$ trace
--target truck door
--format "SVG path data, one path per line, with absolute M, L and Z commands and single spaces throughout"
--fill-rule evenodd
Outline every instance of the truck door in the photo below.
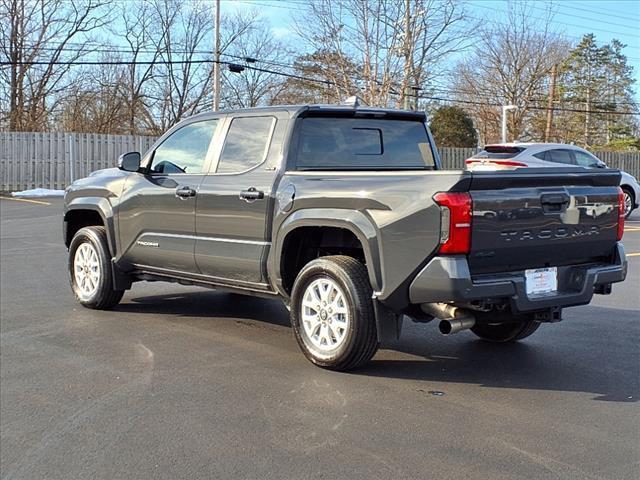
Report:
M 204 178 L 199 190 L 196 212 L 196 231 L 195 260 L 201 273 L 222 282 L 232 282 L 236 285 L 263 288 L 267 287 L 265 259 L 271 244 L 271 214 L 274 202 L 273 188 L 282 154 L 283 137 L 287 121 L 286 117 L 277 118 L 279 114 L 269 115 L 244 115 L 230 119 L 225 140 L 218 159 Z
M 197 273 L 194 256 L 195 236 L 195 208 L 199 187 L 211 161 L 210 147 L 216 131 L 221 122 L 215 118 L 187 123 L 171 133 L 157 145 L 151 153 L 146 172 L 133 174 L 128 178 L 119 208 L 118 225 L 124 260 L 135 267 L 169 273 L 174 272 Z

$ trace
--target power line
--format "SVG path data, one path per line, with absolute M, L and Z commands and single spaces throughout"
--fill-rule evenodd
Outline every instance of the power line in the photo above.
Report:
M 618 22 L 610 22 L 605 20 L 593 18 L 593 17 L 582 16 L 567 12 L 566 13 L 559 10 L 558 9 L 555 13 L 559 15 L 570 16 L 573 18 L 578 18 L 595 22 L 602 24 L 612 25 L 618 27 L 629 28 L 637 31 L 639 27 L 636 25 L 631 25 L 621 24 Z M 575 10 L 590 12 L 588 10 L 569 6 L 562 4 L 564 5 L 559 5 L 555 8 L 571 8 Z M 607 14 L 607 17 L 614 17 L 626 20 L 629 20 L 629 18 Z M 534 6 L 533 8 L 541 12 L 541 9 Z M 601 13 L 593 12 L 598 15 L 602 15 Z
M 287 0 L 286 5 L 258 2 L 250 0 L 238 0 L 242 3 L 260 6 L 278 8 L 293 11 L 308 11 L 303 6 L 313 2 L 313 0 L 300 2 L 293 0 Z M 581 18 L 594 21 L 600 23 L 607 23 L 616 26 L 621 26 L 627 28 L 638 29 L 635 27 L 608 22 L 598 19 L 589 18 L 572 15 L 576 18 Z M 588 29 L 614 35 L 630 35 L 624 33 L 590 27 L 592 28 Z M 582 28 L 585 26 L 559 21 L 554 23 L 564 26 Z M 485 9 L 495 12 L 495 8 L 479 5 L 473 2 L 472 6 Z M 486 18 L 480 18 L 469 15 L 466 16 L 481 21 L 486 21 Z M 571 35 L 564 35 L 580 41 L 582 37 Z M 544 21 L 545 19 L 531 15 L 530 18 Z M 492 23 L 496 23 L 502 25 L 507 25 L 503 23 L 492 19 Z M 561 15 L 571 15 L 560 12 L 555 12 Z M 640 60 L 640 58 L 628 57 L 635 60 Z M 353 28 L 345 24 L 344 26 L 353 30 Z M 536 10 L 541 11 L 539 8 L 533 6 Z M 292 5 L 296 5 L 294 8 Z
M 486 90 L 471 93 L 462 90 L 446 89 L 431 86 L 422 90 L 424 90 L 466 95 L 471 94 L 475 96 L 493 100 L 496 96 L 495 92 L 490 92 Z M 166 62 L 162 60 L 145 62 L 146 61 L 101 61 L 92 62 L 88 61 L 81 62 L 85 64 L 116 65 L 148 64 L 146 65 L 173 63 L 177 64 L 181 61 Z M 257 62 L 289 69 L 298 69 L 304 66 L 255 58 L 250 58 L 251 63 Z M 592 104 L 605 106 L 616 105 L 636 106 L 636 102 L 593 101 Z M 104 49 L 93 47 L 89 53 L 94 52 L 123 53 L 129 54 L 134 52 L 130 50 L 120 50 L 104 48 Z M 289 74 L 282 72 L 273 72 L 268 70 L 252 68 L 253 70 L 264 71 L 293 78 L 304 79 L 310 81 L 309 77 Z M 212 54 L 210 50 L 199 50 L 185 51 L 171 50 L 175 53 Z M 157 55 L 156 54 L 163 53 L 161 50 L 139 49 L 136 53 Z M 248 57 L 224 53 L 220 54 L 226 57 L 244 61 L 248 61 Z M 189 61 L 182 61 L 182 63 L 216 63 L 208 59 L 197 59 Z M 555 100 L 554 103 L 573 104 L 580 104 L 581 102 L 566 100 Z M 67 47 L 64 50 L 77 51 L 84 51 L 86 47 L 75 48 Z M 538 101 L 542 102 L 547 100 L 542 98 L 532 98 L 531 101 Z M 374 80 L 378 85 L 382 85 L 381 80 Z M 55 50 L 54 48 L 40 47 L 46 50 Z M 80 64 L 79 60 L 67 63 Z M 48 65 L 51 63 L 44 61 L 40 63 Z M 313 79 L 321 82 L 326 83 L 326 81 L 318 79 Z M 232 64 L 232 62 L 220 62 L 223 64 Z M 366 81 L 366 79 L 360 78 L 357 80 Z M 58 61 L 58 65 L 64 62 Z M 30 64 L 36 64 L 35 61 Z
M 596 10 L 592 9 L 595 7 L 588 8 L 580 7 L 573 6 L 565 2 L 560 5 L 553 5 L 557 8 L 561 7 L 562 8 L 567 8 L 575 10 L 589 13 L 593 13 L 597 15 L 605 15 L 608 17 L 612 17 L 621 19 L 626 20 L 630 20 L 629 16 L 616 15 L 609 12 L 611 11 Z M 595 21 L 599 21 L 599 19 L 592 19 Z M 585 3 L 584 0 L 580 3 Z
M 579 28 L 584 28 L 584 25 L 579 25 L 560 21 L 556 22 L 551 20 L 550 23 L 554 23 L 558 25 L 574 27 Z M 591 27 L 587 30 L 590 30 L 607 33 L 612 35 L 617 36 L 621 35 L 621 32 L 614 32 L 612 31 Z M 493 12 L 497 11 L 490 7 L 480 5 L 474 4 L 473 3 L 474 7 L 490 10 Z M 530 15 L 527 17 L 529 18 L 542 21 L 547 21 L 547 19 Z M 504 23 L 493 20 L 494 23 L 505 25 Z M 626 34 L 622 33 L 622 35 L 632 35 L 630 34 Z M 472 17 L 478 20 L 482 20 L 475 17 Z M 574 36 L 573 38 L 579 38 Z
M 557 112 L 570 112 L 579 113 L 602 114 L 627 115 L 638 115 L 638 112 L 626 111 L 614 111 L 592 110 L 576 109 L 560 107 L 552 109 Z M 455 103 L 470 104 L 472 105 L 485 106 L 501 107 L 503 104 L 493 104 L 469 100 L 455 99 L 440 97 L 418 95 L 418 98 L 425 99 Z M 526 110 L 547 110 L 547 106 L 527 106 Z
M 237 63 L 225 61 L 218 61 L 211 59 L 199 59 L 195 60 L 182 60 L 160 61 L 58 61 L 50 62 L 38 61 L 16 62 L 8 62 L 6 61 L 0 62 L 0 66 L 57 65 L 78 66 L 101 65 L 108 65 L 112 66 L 119 65 L 175 65 L 198 64 L 211 64 L 218 63 L 221 65 L 226 65 L 232 67 L 239 67 L 245 70 L 252 70 L 292 78 L 324 84 L 334 84 L 331 81 L 302 76 L 248 65 L 238 65 Z
M 49 65 L 53 64 L 74 66 L 79 65 L 151 65 L 158 64 L 162 65 L 167 64 L 207 64 L 215 63 L 215 60 L 208 59 L 206 60 L 182 60 L 158 62 L 144 61 L 105 61 L 101 62 L 95 61 L 68 61 L 46 62 L 37 61 L 29 62 L 0 62 L 0 66 L 15 65 Z M 281 72 L 248 65 L 241 65 L 242 69 L 257 71 L 301 80 L 329 86 L 336 85 L 336 83 L 332 81 Z M 501 107 L 501 104 L 492 103 L 432 96 L 415 93 L 408 95 L 416 98 L 421 99 L 486 106 Z M 558 107 L 553 110 L 558 111 L 582 113 L 618 115 L 638 115 L 638 112 L 628 111 L 589 110 Z M 235 66 L 239 66 L 232 62 L 220 61 L 220 65 Z M 529 106 L 528 109 L 535 110 L 546 110 L 547 107 Z M 394 94 L 399 95 L 398 92 L 390 91 Z
M 161 49 L 152 50 L 145 48 L 141 48 L 134 51 L 130 49 L 124 49 L 127 45 L 121 45 L 121 49 L 114 49 L 113 46 L 93 42 L 89 42 L 92 46 L 90 47 L 86 44 L 75 43 L 70 45 L 77 45 L 77 48 L 66 46 L 62 50 L 92 53 L 98 52 L 131 54 L 133 53 L 158 55 L 164 53 Z M 297 69 L 301 66 L 287 63 L 276 62 L 271 60 L 257 59 L 250 59 L 254 62 L 258 62 L 289 69 Z M 635 106 L 636 102 L 626 102 L 594 101 L 593 104 L 610 105 L 628 105 Z M 199 50 L 195 49 L 190 51 L 172 50 L 173 53 L 177 53 L 202 54 L 211 55 L 213 51 L 207 50 Z M 468 92 L 449 89 L 439 89 L 435 87 L 431 87 L 427 90 L 439 90 L 448 93 L 457 93 L 468 94 Z M 223 56 L 240 60 L 246 60 L 248 57 L 222 53 Z M 487 94 L 476 92 L 475 95 L 487 98 L 495 98 L 494 92 Z M 147 64 L 149 65 L 167 63 L 163 61 L 156 61 L 147 63 L 140 61 L 139 64 Z M 106 61 L 98 61 L 97 64 L 101 64 L 112 65 L 117 63 Z M 58 50 L 57 47 L 39 47 L 44 50 Z M 205 63 L 209 60 L 193 60 L 189 63 Z M 581 103 L 562 100 L 562 103 Z M 34 48 L 38 46 L 31 45 L 30 48 Z M 538 99 L 538 101 L 546 101 L 543 99 Z M 43 62 L 48 65 L 50 62 Z M 122 62 L 128 64 L 132 62 Z M 88 60 L 85 64 L 89 64 Z M 531 100 L 536 101 L 536 99 Z

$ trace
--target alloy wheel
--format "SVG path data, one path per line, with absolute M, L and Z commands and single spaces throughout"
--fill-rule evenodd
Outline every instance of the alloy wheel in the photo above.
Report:
M 338 284 L 330 278 L 323 277 L 312 281 L 305 290 L 301 307 L 301 321 L 303 334 L 311 345 L 320 352 L 325 353 L 339 348 L 345 342 L 350 322 L 350 315 L 344 292 Z
M 98 288 L 101 275 L 99 257 L 94 245 L 89 242 L 84 242 L 78 246 L 74 256 L 73 268 L 77 294 L 83 300 L 88 300 L 94 295 Z

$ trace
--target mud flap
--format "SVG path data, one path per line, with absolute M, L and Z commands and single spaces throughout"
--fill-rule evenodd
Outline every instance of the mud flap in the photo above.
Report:
M 403 320 L 403 315 L 397 314 L 382 304 L 377 299 L 373 299 L 374 310 L 376 322 L 378 342 L 382 344 L 388 341 L 397 340 L 400 338 Z
M 114 259 L 111 259 L 113 286 L 114 290 L 129 290 L 132 285 L 132 279 L 130 275 L 128 275 L 120 270 L 114 261 Z

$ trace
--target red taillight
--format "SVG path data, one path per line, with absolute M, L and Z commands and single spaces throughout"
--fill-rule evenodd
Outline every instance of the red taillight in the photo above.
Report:
M 618 214 L 617 237 L 618 242 L 622 239 L 624 231 L 625 215 L 625 202 L 624 193 L 622 189 L 618 186 Z
M 520 167 L 527 167 L 528 165 L 524 163 L 511 160 L 497 160 L 493 159 L 489 160 L 477 159 L 468 159 L 464 162 L 468 165 L 474 164 L 495 165 L 499 166 Z
M 471 230 L 472 200 L 469 193 L 440 192 L 433 197 L 434 201 L 441 207 L 441 225 L 439 253 L 444 254 L 466 254 L 470 252 Z

